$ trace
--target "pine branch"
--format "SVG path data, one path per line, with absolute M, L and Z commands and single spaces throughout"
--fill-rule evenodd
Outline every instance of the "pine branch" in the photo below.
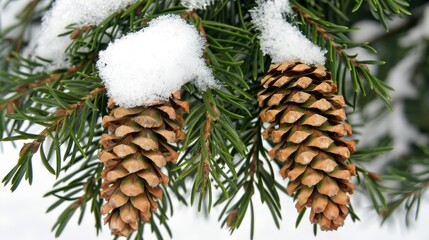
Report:
M 55 119 L 45 126 L 45 127 L 39 134 L 31 135 L 21 132 L 20 135 L 9 137 L 1 140 L 4 141 L 14 141 L 20 139 L 31 138 L 35 139 L 33 142 L 27 143 L 21 148 L 17 165 L 4 177 L 3 182 L 6 186 L 10 181 L 12 185 L 10 190 L 15 191 L 25 174 L 31 185 L 32 180 L 31 165 L 31 160 L 33 156 L 40 148 L 48 136 L 49 137 L 53 137 L 52 133 L 57 132 L 66 126 L 65 121 L 82 109 L 87 103 L 95 98 L 100 94 L 105 92 L 105 88 L 101 87 L 95 89 L 88 95 L 82 98 L 80 102 L 70 105 L 66 108 L 59 108 L 48 118 Z M 51 167 L 48 161 L 49 158 L 43 156 L 42 161 L 48 171 L 59 176 L 61 168 L 61 159 L 57 159 L 56 171 Z M 60 145 L 58 141 L 54 141 L 56 151 L 60 152 Z M 25 114 L 18 112 L 15 116 L 25 116 Z M 81 152 L 84 156 L 85 153 Z
M 53 73 L 46 77 L 40 79 L 32 80 L 29 82 L 16 86 L 16 94 L 0 102 L 0 111 L 7 109 L 7 113 L 15 113 L 14 105 L 19 105 L 20 99 L 29 95 L 35 89 L 51 83 L 58 80 L 58 79 L 68 75 L 78 72 L 82 68 L 78 66 L 76 67 L 72 67 L 68 69 L 63 73 Z
M 421 204 L 427 196 L 426 193 L 429 188 L 429 148 L 422 145 L 419 149 L 419 155 L 411 159 L 407 159 L 406 161 L 400 161 L 389 169 L 387 175 L 383 176 L 384 182 L 386 186 L 384 191 L 387 195 L 389 200 L 385 209 L 380 214 L 383 218 L 383 222 L 384 222 L 391 218 L 394 213 L 399 211 L 400 206 L 405 212 L 405 222 L 407 226 L 410 224 L 410 215 L 414 214 L 414 220 L 417 220 Z
M 382 64 L 385 62 L 370 60 L 372 61 L 358 60 L 356 55 L 350 55 L 345 50 L 351 47 L 363 47 L 374 52 L 376 51 L 366 43 L 354 43 L 344 35 L 351 30 L 347 27 L 335 24 L 322 19 L 310 10 L 295 2 L 294 9 L 301 17 L 301 22 L 309 24 L 304 24 L 304 32 L 308 32 L 309 36 L 313 36 L 313 41 L 321 43 L 318 45 L 326 46 L 329 63 L 331 69 L 333 80 L 337 82 L 339 90 L 350 106 L 356 107 L 360 91 L 365 97 L 366 91 L 362 80 L 365 80 L 369 88 L 377 93 L 377 94 L 387 107 L 390 108 L 388 90 L 392 90 L 389 86 L 372 74 L 368 69 L 367 64 Z M 346 81 L 349 77 L 354 90 L 353 102 L 348 101 L 346 89 Z
M 409 3 L 407 1 L 399 0 L 365 0 L 370 9 L 370 11 L 374 18 L 381 22 L 386 30 L 389 30 L 389 28 L 386 20 L 390 20 L 394 15 L 412 15 L 407 9 L 409 7 Z M 357 0 L 355 6 L 351 12 L 355 12 L 359 10 L 363 4 L 364 0 Z
M 424 197 L 426 192 L 429 187 L 429 181 L 422 182 L 418 181 L 418 184 L 413 186 L 413 188 L 409 188 L 400 190 L 399 188 L 395 193 L 391 193 L 391 197 L 396 195 L 396 200 L 391 201 L 389 202 L 386 211 L 382 212 L 382 216 L 385 222 L 401 205 L 405 209 L 406 213 L 405 222 L 408 227 L 410 223 L 410 215 L 414 208 L 414 220 L 417 220 L 420 206 L 422 200 L 420 200 Z
M 189 175 L 195 178 L 191 194 L 191 204 L 195 200 L 197 191 L 201 191 L 198 205 L 200 211 L 206 193 L 208 193 L 208 211 L 212 204 L 212 180 L 221 189 L 224 196 L 229 197 L 228 188 L 236 189 L 236 181 L 237 177 L 233 165 L 234 152 L 244 155 L 245 146 L 242 142 L 237 131 L 231 124 L 233 120 L 242 118 L 241 114 L 230 110 L 225 106 L 231 104 L 242 109 L 239 111 L 245 111 L 244 101 L 233 95 L 236 93 L 251 98 L 247 93 L 237 86 L 238 83 L 248 87 L 244 80 L 241 68 L 242 61 L 237 61 L 235 55 L 239 52 L 237 47 L 228 43 L 224 45 L 221 40 L 241 38 L 248 37 L 234 33 L 243 30 L 229 25 L 203 20 L 194 12 L 188 10 L 183 16 L 195 24 L 203 37 L 207 39 L 208 45 L 205 51 L 206 62 L 210 65 L 217 79 L 224 85 L 226 89 L 208 90 L 201 96 L 196 96 L 195 103 L 191 102 L 191 112 L 184 125 L 188 126 L 187 133 L 187 139 L 182 148 L 186 150 L 184 156 L 192 156 L 180 160 L 177 169 L 182 173 L 175 181 L 180 181 Z M 227 170 L 221 168 L 227 166 Z
M 99 197 L 101 184 L 100 177 L 102 166 L 99 164 L 97 159 L 92 158 L 84 163 L 77 171 L 74 171 L 62 179 L 58 180 L 56 184 L 58 187 L 45 194 L 44 197 L 50 196 L 54 196 L 59 199 L 48 208 L 47 213 L 59 207 L 64 203 L 71 202 L 63 211 L 58 218 L 52 229 L 55 233 L 56 238 L 60 235 L 76 211 L 80 210 L 80 215 L 78 219 L 78 224 L 80 224 L 84 218 L 88 203 L 90 206 L 90 211 L 94 214 L 97 233 L 101 230 L 102 225 L 100 213 L 102 202 Z

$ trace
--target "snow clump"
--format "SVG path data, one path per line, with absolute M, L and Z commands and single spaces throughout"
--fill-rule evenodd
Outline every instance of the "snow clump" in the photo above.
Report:
M 252 21 L 261 32 L 260 39 L 261 48 L 264 54 L 270 55 L 274 63 L 282 63 L 288 61 L 300 61 L 306 64 L 317 64 L 324 65 L 325 61 L 324 54 L 327 52 L 314 44 L 301 33 L 300 30 L 286 21 L 283 16 L 284 13 L 291 15 L 294 13 L 288 0 L 267 0 L 269 1 L 258 0 L 258 6 L 251 11 Z
M 58 0 L 54 2 L 52 9 L 50 9 L 42 19 L 42 27 L 40 35 L 34 42 L 30 43 L 31 55 L 35 55 L 43 58 L 53 60 L 52 64 L 47 68 L 51 70 L 58 68 L 69 67 L 70 64 L 68 60 L 65 51 L 72 41 L 69 36 L 58 36 L 67 31 L 66 27 L 72 24 L 76 24 L 76 27 L 82 27 L 86 25 L 99 25 L 108 17 L 115 12 L 124 8 L 128 5 L 137 2 L 137 0 L 111 0 L 107 1 L 103 0 Z
M 100 58 L 97 64 L 100 76 L 106 86 L 108 95 L 114 99 L 115 103 L 122 107 L 133 107 L 150 104 L 156 101 L 168 99 L 174 91 L 178 90 L 185 83 L 192 81 L 202 90 L 217 86 L 216 82 L 203 57 L 204 41 L 194 26 L 187 23 L 177 15 L 163 15 L 149 22 L 149 26 L 138 32 L 130 34 L 109 44 L 105 51 L 99 53 Z

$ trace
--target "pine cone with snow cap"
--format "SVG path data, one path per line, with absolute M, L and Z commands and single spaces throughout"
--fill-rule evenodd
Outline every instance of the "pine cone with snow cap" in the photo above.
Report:
M 265 77 L 261 81 L 265 89 L 258 93 L 259 104 L 262 109 L 260 115 L 263 122 L 271 123 L 263 133 L 264 137 L 276 144 L 269 152 L 271 158 L 276 159 L 282 163 L 281 176 L 289 179 L 287 190 L 290 195 L 295 194 L 297 202 L 296 207 L 300 213 L 305 207 L 311 208 L 310 219 L 312 223 L 319 224 L 322 230 L 334 230 L 343 225 L 345 219 L 348 214 L 349 194 L 353 193 L 354 187 L 350 180 L 355 173 L 355 165 L 346 162 L 351 153 L 355 151 L 355 141 L 341 139 L 341 137 L 352 135 L 351 125 L 344 123 L 346 117 L 344 108 L 345 102 L 342 96 L 336 95 L 337 88 L 331 79 L 331 74 L 322 66 L 312 66 L 298 62 L 288 62 L 281 64 L 273 64 Z
M 103 182 L 101 196 L 106 201 L 101 210 L 102 215 L 108 214 L 104 221 L 109 224 L 113 235 L 128 236 L 137 229 L 140 219 L 145 222 L 149 221 L 153 212 L 158 208 L 157 199 L 162 199 L 163 194 L 159 184 L 167 185 L 169 179 L 160 169 L 170 162 L 175 163 L 179 155 L 169 143 L 174 143 L 184 139 L 185 135 L 181 130 L 183 119 L 181 113 L 189 111 L 189 103 L 180 100 L 180 94 L 178 90 L 168 101 L 161 101 L 148 105 L 131 108 L 117 107 L 110 98 L 108 106 L 111 110 L 109 115 L 104 116 L 102 124 L 110 133 L 102 135 L 100 142 L 103 148 L 98 157 L 103 163 L 105 168 L 102 173 Z

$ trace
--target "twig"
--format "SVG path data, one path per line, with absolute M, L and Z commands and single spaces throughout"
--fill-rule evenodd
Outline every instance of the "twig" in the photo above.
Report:
M 55 131 L 64 120 L 65 119 L 73 114 L 73 113 L 82 109 L 86 101 L 95 98 L 99 94 L 103 93 L 107 90 L 103 87 L 100 87 L 93 90 L 86 96 L 82 98 L 80 102 L 70 105 L 69 109 L 61 108 L 58 109 L 51 115 L 59 117 L 54 121 L 46 128 L 38 134 L 40 138 L 29 143 L 25 143 L 23 147 L 21 148 L 20 152 L 20 156 L 30 148 L 33 155 L 37 152 L 41 144 L 43 143 L 50 132 Z
M 28 93 L 36 88 L 40 87 L 57 80 L 65 74 L 67 74 L 74 73 L 78 71 L 83 67 L 81 66 L 76 66 L 69 68 L 65 73 L 59 74 L 58 73 L 52 74 L 49 77 L 40 79 L 28 84 L 25 84 L 17 86 L 16 89 L 19 94 L 16 96 L 1 104 L 0 105 L 0 111 L 1 111 L 7 108 L 9 113 L 13 112 L 13 104 L 15 104 L 19 103 L 19 99 L 24 95 Z
M 207 112 L 206 113 L 206 122 L 204 130 L 204 140 L 207 150 L 209 158 L 210 158 L 211 154 L 210 143 L 210 137 L 212 129 L 212 119 L 211 115 Z M 204 159 L 203 162 L 202 173 L 205 180 L 209 178 L 208 177 L 210 172 L 210 164 L 208 159 Z

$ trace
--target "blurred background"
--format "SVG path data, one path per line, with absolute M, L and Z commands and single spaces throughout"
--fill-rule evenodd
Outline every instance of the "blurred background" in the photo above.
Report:
M 350 120 L 354 127 L 355 134 L 359 141 L 358 149 L 372 149 L 378 151 L 378 155 L 365 155 L 363 151 L 353 160 L 375 173 L 375 178 L 381 176 L 388 208 L 383 210 L 380 217 L 375 211 L 377 198 L 366 191 L 356 193 L 352 201 L 361 221 L 354 223 L 349 218 L 344 227 L 335 232 L 319 232 L 315 238 L 310 223 L 304 222 L 295 230 L 296 211 L 291 198 L 283 196 L 283 218 L 280 231 L 276 228 L 266 207 L 256 203 L 256 222 L 255 239 L 295 239 L 299 238 L 310 239 L 428 239 L 429 205 L 429 197 L 426 191 L 429 185 L 429 4 L 427 0 L 410 1 L 410 11 L 413 15 L 398 17 L 388 20 L 388 30 L 374 18 L 374 14 L 368 9 L 364 9 L 357 14 L 350 15 L 350 26 L 360 29 L 350 33 L 350 38 L 357 42 L 367 42 L 378 51 L 375 53 L 356 48 L 349 49 L 349 53 L 357 53 L 360 60 L 383 60 L 385 64 L 376 66 L 370 65 L 372 72 L 392 87 L 391 111 L 370 91 L 360 99 L 359 108 L 349 115 Z M 56 200 L 42 196 L 52 188 L 55 178 L 47 172 L 39 161 L 34 158 L 34 181 L 31 187 L 24 181 L 13 194 L 7 187 L 0 186 L 0 223 L 1 239 L 27 240 L 36 239 L 54 239 L 54 235 L 50 230 L 61 211 L 54 211 L 46 214 L 46 209 Z M 174 239 L 249 239 L 249 225 L 246 221 L 232 236 L 226 228 L 221 229 L 217 218 L 220 212 L 214 209 L 208 218 L 204 213 L 197 213 L 196 209 L 179 205 L 169 221 Z M 77 226 L 78 216 L 74 217 L 59 239 L 111 239 L 108 227 L 97 237 L 93 226 L 94 222 L 89 213 L 80 226 Z M 22 8 L 29 0 L 4 1 L 0 0 L 0 31 L 16 24 Z M 7 143 L 2 143 L 0 155 L 0 177 L 3 178 L 14 165 L 19 153 L 20 144 L 17 148 Z M 24 40 L 30 38 L 39 29 L 36 24 L 32 30 L 23 35 Z M 7 33 L 5 41 L 17 35 L 19 31 L 15 30 Z M 382 226 L 383 217 L 389 217 Z M 146 239 L 152 239 L 148 231 Z

